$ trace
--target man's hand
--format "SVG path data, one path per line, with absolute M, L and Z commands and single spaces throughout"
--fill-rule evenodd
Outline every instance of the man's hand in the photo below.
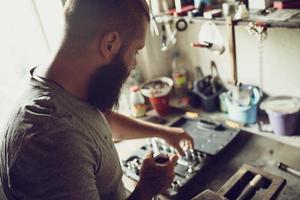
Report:
M 194 146 L 194 141 L 192 137 L 181 128 L 168 127 L 167 130 L 166 128 L 167 133 L 166 135 L 165 133 L 163 139 L 170 145 L 174 147 L 181 156 L 184 156 L 184 151 L 190 148 L 193 148 Z
M 151 198 L 161 192 L 167 189 L 171 184 L 175 176 L 174 169 L 176 165 L 178 159 L 177 155 L 174 155 L 169 158 L 169 160 L 162 164 L 156 163 L 153 158 L 153 152 L 148 152 L 142 164 L 140 172 L 140 180 L 137 185 L 137 189 L 138 191 L 142 191 L 145 198 L 146 199 Z
M 128 139 L 145 138 L 154 137 L 158 137 L 163 139 L 170 145 L 174 147 L 181 156 L 184 156 L 184 150 L 188 148 L 193 148 L 193 141 L 192 137 L 181 128 L 169 127 L 144 121 L 131 118 L 116 112 L 111 113 L 106 115 L 109 123 L 112 129 L 113 138 L 121 140 Z

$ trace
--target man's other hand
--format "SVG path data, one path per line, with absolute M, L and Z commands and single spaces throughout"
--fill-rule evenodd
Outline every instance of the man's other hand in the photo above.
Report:
M 185 150 L 190 149 L 194 147 L 194 141 L 192 137 L 181 128 L 169 127 L 166 130 L 167 134 L 164 134 L 164 135 L 163 139 L 170 145 L 174 147 L 179 155 L 183 156 L 185 155 L 184 152 Z
M 140 180 L 137 186 L 138 187 L 146 194 L 143 195 L 151 196 L 153 196 L 152 197 L 165 190 L 170 186 L 175 176 L 174 169 L 176 165 L 178 159 L 178 155 L 173 155 L 169 157 L 169 160 L 164 163 L 160 164 L 155 162 L 153 156 L 153 152 L 148 152 L 141 166 L 140 173 Z

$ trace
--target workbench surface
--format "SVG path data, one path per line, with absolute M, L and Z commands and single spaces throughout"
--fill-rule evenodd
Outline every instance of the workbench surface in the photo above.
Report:
M 298 178 L 285 172 L 279 170 L 276 166 L 276 162 L 283 162 L 300 170 L 300 148 L 288 145 L 266 137 L 244 131 L 242 131 L 239 135 L 227 149 L 219 155 L 215 161 L 211 164 L 209 168 L 193 181 L 193 183 L 189 184 L 182 194 L 178 199 L 189 199 L 205 189 L 210 189 L 217 192 L 225 182 L 245 163 L 258 167 L 268 172 L 286 179 L 287 183 L 280 195 L 278 199 L 286 200 L 291 199 L 300 199 L 300 178 Z M 145 144 L 146 140 L 144 139 L 139 139 L 137 140 L 129 140 L 116 143 L 117 150 L 121 160 L 132 154 L 136 150 L 140 147 Z M 132 182 L 128 178 L 124 177 L 124 185 L 131 191 L 133 187 Z

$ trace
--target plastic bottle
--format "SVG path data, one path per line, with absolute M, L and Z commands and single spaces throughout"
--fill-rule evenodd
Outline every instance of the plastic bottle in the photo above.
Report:
M 137 85 L 130 87 L 130 92 L 129 99 L 131 115 L 134 117 L 141 117 L 145 115 L 146 113 L 146 109 L 145 100 L 140 91 L 139 87 Z
M 187 86 L 187 75 L 186 70 L 183 63 L 179 53 L 177 51 L 172 57 L 172 76 L 174 83 L 175 88 L 179 89 Z
M 175 99 L 177 99 L 177 101 L 178 105 L 183 106 L 187 104 L 187 96 L 188 86 L 187 71 L 185 67 L 184 68 L 185 64 L 182 58 L 178 52 L 177 52 L 173 55 L 172 62 L 172 78 L 174 82 L 175 95 Z

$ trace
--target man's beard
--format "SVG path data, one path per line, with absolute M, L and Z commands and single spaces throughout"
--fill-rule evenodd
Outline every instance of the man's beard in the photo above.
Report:
M 119 52 L 115 59 L 109 64 L 99 67 L 96 71 L 91 77 L 89 84 L 88 91 L 88 102 L 92 105 L 96 107 L 104 113 L 109 113 L 115 105 L 117 107 L 122 86 L 128 77 L 130 73 L 123 61 L 121 54 Z

